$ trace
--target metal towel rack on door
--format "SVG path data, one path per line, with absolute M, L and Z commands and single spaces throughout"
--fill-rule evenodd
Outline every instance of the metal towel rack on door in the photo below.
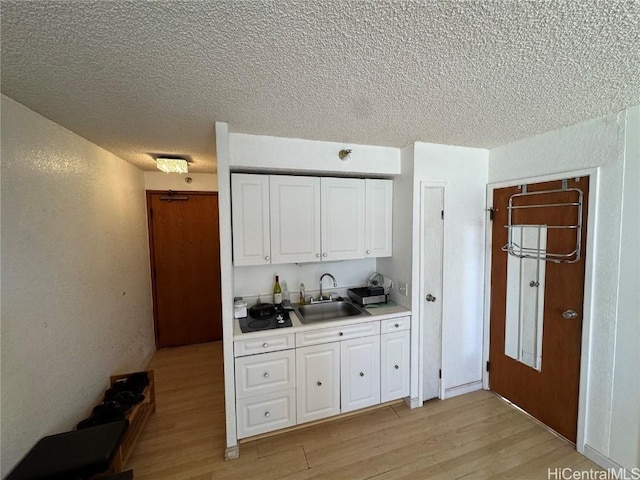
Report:
M 525 184 L 522 188 L 522 192 L 513 195 L 509 198 L 508 211 L 508 225 L 504 225 L 508 230 L 508 243 L 501 249 L 510 255 L 520 258 L 529 258 L 558 263 L 574 263 L 580 260 L 581 256 L 583 193 L 581 189 L 575 188 L 568 188 L 568 182 L 565 178 L 562 182 L 562 188 L 550 190 L 527 192 Z M 543 228 L 548 229 L 565 229 L 576 230 L 575 248 L 567 252 L 550 252 L 545 249 L 537 248 L 526 248 L 517 244 L 514 240 L 514 229 L 519 228 Z M 547 225 L 513 224 L 513 211 L 522 209 L 557 208 L 576 207 L 576 221 L 567 225 Z M 533 205 L 514 205 L 514 201 L 524 197 L 540 196 L 558 193 L 567 193 L 574 191 L 577 195 L 577 201 L 531 204 Z

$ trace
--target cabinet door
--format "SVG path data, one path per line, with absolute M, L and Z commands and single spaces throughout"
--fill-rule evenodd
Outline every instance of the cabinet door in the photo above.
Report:
M 265 175 L 243 174 L 231 174 L 232 200 L 233 261 L 235 266 L 254 265 L 270 264 L 270 232 L 269 209 L 269 177 Z
M 380 336 L 370 336 L 341 342 L 341 409 L 343 413 L 380 403 Z
M 281 176 L 273 175 L 269 177 L 270 187 L 271 248 L 272 258 L 271 263 L 296 263 L 320 261 L 320 179 L 316 177 L 288 176 Z
M 365 179 L 366 193 L 366 249 L 365 253 L 367 257 L 384 257 L 392 255 L 392 215 L 393 193 L 393 184 L 392 180 L 371 179 Z
M 338 342 L 306 347 L 296 349 L 297 399 L 297 420 L 298 424 L 339 414 L 340 410 L 340 346 Z
M 322 190 L 322 206 L 321 210 L 322 224 L 322 260 L 327 261 L 364 258 L 365 246 L 365 181 L 361 179 L 341 178 L 322 178 L 321 182 Z
M 381 335 L 381 402 L 385 402 L 408 396 L 410 392 L 410 331 L 407 330 Z

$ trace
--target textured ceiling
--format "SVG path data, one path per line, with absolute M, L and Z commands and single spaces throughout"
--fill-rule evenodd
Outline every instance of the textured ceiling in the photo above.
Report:
M 214 121 L 229 121 L 231 131 L 269 135 L 401 147 L 415 141 L 482 147 L 493 147 L 640 103 L 640 1 L 457 1 L 265 0 L 239 1 L 22 1 L 1 1 L 2 91 L 10 97 L 144 169 L 155 169 L 149 153 L 187 154 L 192 160 L 191 172 L 215 171 Z

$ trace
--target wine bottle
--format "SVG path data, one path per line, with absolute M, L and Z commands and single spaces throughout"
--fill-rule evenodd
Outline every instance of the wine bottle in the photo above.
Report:
M 282 304 L 282 290 L 279 282 L 279 278 L 280 277 L 276 276 L 275 283 L 273 291 L 273 301 L 275 306 L 281 306 Z

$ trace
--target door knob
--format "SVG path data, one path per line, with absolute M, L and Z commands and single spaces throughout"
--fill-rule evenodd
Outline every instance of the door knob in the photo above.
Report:
M 426 297 L 426 301 L 431 302 L 435 302 L 436 300 L 436 296 L 435 298 L 432 294 L 428 294 Z
M 570 310 L 565 310 L 562 314 L 563 318 L 568 319 L 575 319 L 579 316 L 578 315 L 576 311 L 568 309 Z

